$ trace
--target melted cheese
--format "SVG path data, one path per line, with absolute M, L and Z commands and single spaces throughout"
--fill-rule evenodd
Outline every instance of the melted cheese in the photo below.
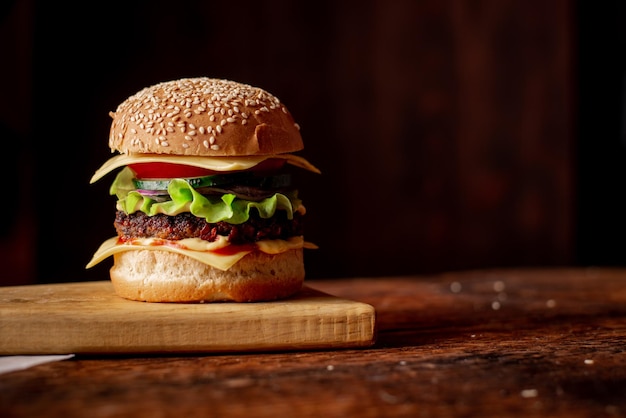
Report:
M 253 250 L 247 246 L 242 246 L 240 251 L 225 254 L 215 251 L 231 245 L 225 237 L 220 237 L 214 242 L 208 242 L 197 238 L 193 238 L 175 241 L 151 238 L 136 239 L 123 243 L 118 243 L 118 237 L 113 237 L 104 242 L 96 252 L 86 268 L 92 267 L 108 257 L 120 252 L 136 250 L 149 250 L 168 251 L 184 255 L 221 270 L 227 270 L 235 264 L 242 258 Z M 287 240 L 267 240 L 258 242 L 256 246 L 260 251 L 269 254 L 278 254 L 289 250 L 303 248 L 317 248 L 314 244 L 305 242 L 302 237 L 293 237 Z
M 173 155 L 163 154 L 138 154 L 132 155 L 124 154 L 120 154 L 109 159 L 99 168 L 91 178 L 90 183 L 94 183 L 115 169 L 131 164 L 157 162 L 180 164 L 226 172 L 250 169 L 265 160 L 273 158 L 284 159 L 287 163 L 320 174 L 319 170 L 305 159 L 299 156 L 291 154 L 284 154 L 257 156 L 239 157 L 206 157 Z

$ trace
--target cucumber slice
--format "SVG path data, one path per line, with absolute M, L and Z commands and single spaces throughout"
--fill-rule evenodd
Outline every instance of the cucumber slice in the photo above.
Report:
M 134 186 L 138 189 L 145 190 L 167 190 L 170 180 L 143 180 L 133 179 Z
M 183 179 L 188 182 L 193 188 L 218 186 L 232 183 L 237 180 L 231 175 L 212 175 L 210 176 L 187 178 Z M 148 190 L 167 190 L 171 179 L 133 179 L 133 183 L 137 189 Z
M 193 188 L 214 187 L 237 184 L 272 189 L 288 187 L 291 183 L 291 174 L 281 174 L 269 176 L 258 176 L 248 172 L 237 173 L 188 178 L 184 178 Z M 142 190 L 163 191 L 167 190 L 171 179 L 133 179 L 134 186 L 138 189 Z

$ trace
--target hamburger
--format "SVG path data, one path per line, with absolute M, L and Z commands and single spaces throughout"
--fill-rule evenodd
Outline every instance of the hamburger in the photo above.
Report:
M 276 97 L 260 88 L 228 80 L 209 78 L 185 78 L 161 83 L 143 89 L 125 100 L 110 114 L 112 121 L 108 145 L 115 155 L 104 163 L 91 178 L 91 184 L 117 170 L 109 193 L 117 197 L 114 225 L 117 235 L 103 242 L 87 265 L 87 269 L 113 256 L 110 276 L 115 292 L 125 299 L 150 302 L 249 302 L 282 299 L 291 296 L 301 289 L 305 275 L 303 249 L 316 247 L 305 241 L 303 235 L 306 210 L 292 181 L 293 171 L 302 169 L 319 174 L 318 169 L 296 153 L 304 148 L 299 128 L 289 111 Z

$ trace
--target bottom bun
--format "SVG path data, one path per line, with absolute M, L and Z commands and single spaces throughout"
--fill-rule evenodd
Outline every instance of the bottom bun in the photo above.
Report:
M 301 289 L 305 275 L 302 248 L 274 255 L 256 251 L 247 255 L 228 270 L 224 271 L 179 254 L 165 251 L 151 250 L 137 250 L 114 254 L 114 264 L 110 271 L 111 280 L 117 295 L 132 300 L 151 302 L 216 302 L 223 301 L 246 302 L 281 299 L 292 295 Z

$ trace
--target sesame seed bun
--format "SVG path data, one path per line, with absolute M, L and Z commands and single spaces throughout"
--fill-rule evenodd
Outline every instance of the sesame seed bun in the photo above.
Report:
M 227 80 L 208 78 L 186 78 L 160 83 L 143 89 L 121 103 L 115 112 L 111 112 L 112 122 L 109 139 L 109 147 L 124 154 L 165 154 L 195 156 L 248 156 L 290 153 L 303 149 L 303 142 L 297 125 L 286 107 L 274 96 L 259 88 Z

